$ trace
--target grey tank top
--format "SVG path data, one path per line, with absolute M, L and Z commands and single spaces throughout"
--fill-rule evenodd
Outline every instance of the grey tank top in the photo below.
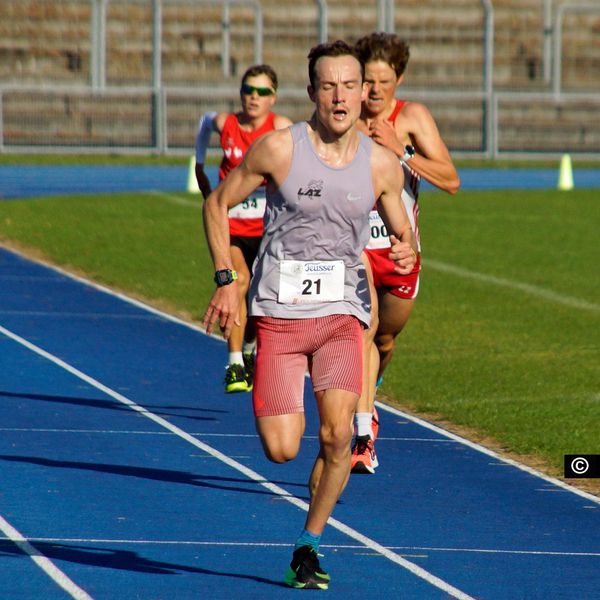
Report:
M 286 179 L 279 189 L 272 193 L 267 190 L 267 204 L 264 216 L 264 233 L 254 265 L 249 294 L 249 315 L 299 319 L 351 313 L 367 326 L 370 322 L 370 298 L 365 270 L 360 257 L 369 239 L 369 213 L 375 203 L 370 162 L 373 140 L 359 132 L 359 145 L 355 156 L 350 164 L 338 168 L 327 165 L 318 156 L 308 136 L 306 121 L 290 126 L 293 142 L 293 154 L 290 169 Z M 302 261 L 308 270 L 327 270 L 331 261 L 343 261 L 343 298 L 319 302 L 319 295 L 311 295 L 321 282 L 306 282 L 308 296 L 302 296 L 299 302 L 284 301 L 279 297 L 281 260 Z M 304 298 L 311 300 L 304 304 Z

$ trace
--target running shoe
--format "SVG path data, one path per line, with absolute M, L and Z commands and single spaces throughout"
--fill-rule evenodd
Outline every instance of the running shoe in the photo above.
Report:
M 247 384 L 247 391 L 251 391 L 253 387 L 255 357 L 253 352 L 243 353 L 243 357 L 245 372 L 245 377 Z
M 248 391 L 248 384 L 246 380 L 246 373 L 244 367 L 238 364 L 232 364 L 227 367 L 225 377 L 225 389 L 226 393 L 243 392 Z
M 317 553 L 312 547 L 304 545 L 294 551 L 291 563 L 286 574 L 284 581 L 288 586 L 298 589 L 316 589 L 327 590 L 329 585 L 330 577 L 320 566 Z
M 378 413 L 376 408 L 374 405 L 373 409 L 371 425 L 373 444 L 376 440 L 378 435 L 379 427 L 379 422 Z
M 351 472 L 361 474 L 373 474 L 379 463 L 376 455 L 373 442 L 369 435 L 358 436 L 355 441 L 352 451 L 351 460 Z

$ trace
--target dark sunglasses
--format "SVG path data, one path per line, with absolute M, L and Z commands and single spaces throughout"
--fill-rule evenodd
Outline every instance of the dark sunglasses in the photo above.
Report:
M 275 92 L 272 88 L 266 87 L 256 87 L 243 83 L 240 90 L 242 94 L 247 95 L 252 95 L 255 91 L 259 96 L 263 97 L 275 94 Z

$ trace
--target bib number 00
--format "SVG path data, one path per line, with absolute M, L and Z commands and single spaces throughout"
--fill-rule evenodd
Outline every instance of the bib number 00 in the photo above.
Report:
M 345 267 L 343 261 L 303 261 L 281 260 L 280 265 L 280 270 L 278 300 L 280 303 L 293 304 L 340 301 L 344 299 Z
M 370 237 L 367 247 L 369 249 L 375 249 L 386 248 L 391 246 L 388 233 L 385 225 L 377 210 L 372 210 L 369 215 Z

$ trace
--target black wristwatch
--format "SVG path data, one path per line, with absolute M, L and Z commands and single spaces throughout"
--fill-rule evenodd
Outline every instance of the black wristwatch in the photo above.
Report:
M 401 158 L 401 161 L 406 162 L 407 162 L 412 158 L 413 158 L 415 154 L 415 150 L 413 146 L 409 144 L 408 144 L 404 146 L 404 154 Z
M 238 275 L 236 271 L 231 269 L 222 269 L 215 272 L 214 280 L 218 287 L 222 287 L 228 285 L 232 283 L 238 279 Z

